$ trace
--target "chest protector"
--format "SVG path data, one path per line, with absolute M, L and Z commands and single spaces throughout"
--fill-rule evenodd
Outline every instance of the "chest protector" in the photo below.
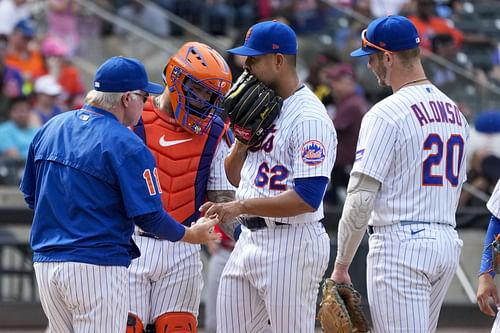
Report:
M 186 225 L 197 220 L 199 216 L 198 208 L 205 202 L 207 186 L 210 173 L 210 167 L 218 145 L 227 131 L 227 125 L 218 117 L 214 120 L 210 129 L 207 133 L 199 135 L 191 134 L 186 131 L 172 118 L 154 107 L 150 97 L 144 106 L 143 113 L 138 125 L 133 128 L 134 132 L 139 135 L 149 148 L 157 163 L 158 175 L 163 193 L 161 197 L 164 209 L 176 220 Z

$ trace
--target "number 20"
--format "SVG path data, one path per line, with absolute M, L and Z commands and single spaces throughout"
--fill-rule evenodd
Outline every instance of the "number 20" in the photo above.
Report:
M 450 136 L 446 143 L 446 147 L 444 147 L 443 139 L 437 134 L 433 133 L 428 136 L 424 142 L 423 149 L 426 150 L 432 150 L 435 145 L 437 148 L 437 152 L 431 154 L 424 160 L 422 168 L 422 186 L 443 186 L 443 176 L 434 174 L 432 172 L 432 167 L 436 165 L 440 165 L 444 154 L 445 156 L 445 163 L 446 177 L 449 183 L 454 187 L 458 185 L 460 170 L 464 149 L 464 140 L 460 135 L 454 134 Z M 458 149 L 457 163 L 455 164 L 455 148 Z M 454 173 L 454 164 L 457 165 L 457 171 L 456 176 Z

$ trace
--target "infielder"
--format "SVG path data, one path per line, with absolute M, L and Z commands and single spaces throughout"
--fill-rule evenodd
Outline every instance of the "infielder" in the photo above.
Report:
M 297 42 L 295 33 L 288 25 L 274 21 L 265 21 L 252 26 L 247 32 L 244 45 L 227 51 L 247 57 L 245 63 L 246 70 L 285 100 L 279 115 L 261 143 L 250 147 L 237 140 L 225 161 L 226 173 L 232 184 L 238 187 L 236 194 L 237 201 L 219 204 L 208 202 L 202 208 L 208 215 L 217 214 L 222 221 L 230 221 L 241 214 L 243 227 L 240 236 L 223 272 L 220 283 L 217 302 L 217 332 L 223 333 L 246 332 L 261 332 L 270 320 L 272 332 L 291 332 L 314 333 L 316 303 L 320 281 L 327 267 L 330 245 L 328 235 L 320 221 L 323 217 L 322 200 L 335 159 L 337 141 L 334 127 L 323 105 L 310 89 L 300 83 L 296 71 Z
M 158 172 L 155 176 L 160 180 L 163 206 L 175 219 L 185 225 L 189 225 L 199 217 L 199 207 L 208 199 L 218 202 L 234 200 L 234 189 L 227 179 L 224 169 L 224 158 L 228 155 L 232 140 L 225 124 L 219 116 L 223 97 L 230 87 L 232 79 L 230 69 L 220 54 L 204 43 L 190 42 L 183 45 L 177 53 L 168 60 L 163 73 L 166 88 L 161 96 L 149 98 L 144 107 L 142 118 L 134 130 L 148 146 L 155 158 L 158 166 Z M 158 332 L 179 332 L 196 332 L 198 310 L 203 285 L 200 246 L 182 242 L 174 243 L 161 240 L 147 232 L 137 229 L 134 238 L 143 255 L 132 263 L 129 269 L 130 297 L 130 317 L 127 332 L 142 332 L 143 327 Z
M 149 82 L 144 66 L 136 58 L 112 57 L 99 67 L 94 80 L 94 89 L 88 93 L 82 109 L 64 113 L 53 118 L 38 131 L 30 146 L 21 188 L 27 203 L 34 211 L 30 242 L 33 252 L 34 265 L 42 306 L 49 321 L 49 331 L 53 333 L 66 333 L 123 332 L 126 328 L 128 304 L 128 287 L 127 268 L 132 260 L 141 254 L 131 238 L 135 224 L 163 239 L 196 243 L 217 239 L 210 231 L 217 220 L 213 220 L 187 228 L 179 224 L 163 210 L 157 178 L 151 183 L 146 176 L 158 174 L 154 158 L 141 140 L 126 127 L 137 123 L 148 93 L 162 93 L 163 87 Z
M 485 234 L 484 248 L 479 275 L 479 279 L 477 295 L 477 300 L 481 311 L 485 314 L 496 318 L 491 333 L 500 333 L 500 317 L 499 313 L 500 305 L 500 301 L 497 289 L 493 280 L 496 274 L 493 262 L 496 261 L 500 258 L 494 258 L 492 252 L 492 244 L 495 239 L 500 233 L 500 179 L 496 185 L 494 190 L 487 204 L 487 207 L 491 213 L 491 217 L 486 235 Z M 497 309 L 497 313 L 495 313 L 489 304 L 490 297 L 492 298 Z
M 355 160 L 348 186 L 348 194 L 338 229 L 338 249 L 332 279 L 338 283 L 350 283 L 349 266 L 367 227 L 370 235 L 367 262 L 367 276 L 368 298 L 375 333 L 400 332 L 435 332 L 442 301 L 457 268 L 462 244 L 455 229 L 455 214 L 462 185 L 466 178 L 465 160 L 469 128 L 457 105 L 427 79 L 420 61 L 420 41 L 415 26 L 403 16 L 387 16 L 372 21 L 362 33 L 362 47 L 350 53 L 352 57 L 369 56 L 368 68 L 375 74 L 380 85 L 391 86 L 393 94 L 372 107 L 363 119 L 359 136 Z

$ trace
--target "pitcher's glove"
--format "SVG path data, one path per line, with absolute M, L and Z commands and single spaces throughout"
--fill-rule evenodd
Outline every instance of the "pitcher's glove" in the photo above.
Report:
M 265 138 L 268 129 L 279 114 L 283 103 L 282 97 L 276 95 L 274 91 L 266 86 L 252 75 L 245 71 L 238 79 L 231 89 L 226 95 L 224 99 L 224 110 L 231 122 L 231 128 L 236 138 L 243 143 L 247 145 L 255 145 Z
M 369 327 L 368 322 L 363 314 L 361 306 L 361 295 L 352 286 L 345 284 L 337 284 L 331 279 L 326 279 L 323 283 L 323 296 L 318 315 L 318 318 L 325 333 L 340 333 L 363 332 L 369 332 Z

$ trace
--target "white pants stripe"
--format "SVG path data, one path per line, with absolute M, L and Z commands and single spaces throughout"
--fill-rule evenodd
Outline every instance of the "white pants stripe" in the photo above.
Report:
M 126 332 L 128 290 L 127 282 L 127 268 L 115 266 L 102 266 L 73 262 L 36 262 L 34 265 L 42 307 L 49 321 L 48 333 L 95 333 Z
M 223 272 L 219 287 L 217 303 L 217 333 L 261 332 L 270 320 L 273 332 L 302 333 L 314 333 L 316 304 L 320 282 L 327 267 L 330 249 L 329 238 L 322 224 L 314 222 L 306 224 L 257 230 L 252 232 L 244 228 Z
M 181 242 L 160 241 L 153 238 L 134 235 L 134 239 L 141 251 L 141 256 L 133 260 L 129 270 L 129 310 L 139 316 L 145 325 L 154 323 L 157 317 L 166 312 L 189 312 L 198 316 L 201 292 L 203 286 L 202 269 L 200 254 L 200 246 Z
M 390 333 L 395 332 L 416 333 L 435 332 L 441 307 L 447 291 L 457 269 L 462 245 L 457 233 L 451 226 L 439 224 L 419 224 L 404 225 L 394 225 L 375 228 L 375 232 L 369 237 L 369 253 L 367 259 L 367 288 L 374 333 Z

